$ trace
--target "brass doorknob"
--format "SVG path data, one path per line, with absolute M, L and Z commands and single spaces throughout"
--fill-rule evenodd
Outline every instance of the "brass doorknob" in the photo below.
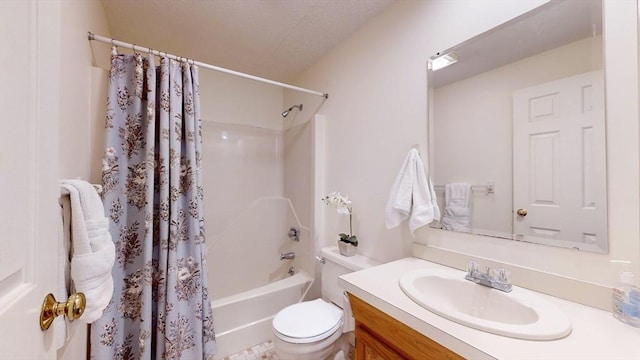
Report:
M 527 210 L 523 208 L 521 208 L 516 211 L 516 214 L 521 217 L 525 217 L 527 214 Z
M 78 293 L 72 294 L 66 302 L 57 302 L 54 296 L 50 293 L 45 298 L 43 302 L 40 317 L 40 326 L 43 331 L 47 330 L 51 325 L 56 317 L 62 315 L 66 316 L 70 320 L 78 319 L 84 312 L 86 304 L 86 296 L 82 293 Z

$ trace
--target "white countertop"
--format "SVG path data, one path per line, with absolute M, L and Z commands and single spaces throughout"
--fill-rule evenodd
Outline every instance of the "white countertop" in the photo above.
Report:
M 566 313 L 572 323 L 573 329 L 570 335 L 562 339 L 550 341 L 541 341 L 521 340 L 479 331 L 446 319 L 421 307 L 404 294 L 398 284 L 400 276 L 408 271 L 421 268 L 450 268 L 417 258 L 407 258 L 341 276 L 338 283 L 342 288 L 410 327 L 466 358 L 471 359 L 598 359 L 631 359 L 640 360 L 640 328 L 634 328 L 615 319 L 611 313 L 540 293 L 536 294 L 555 304 Z M 463 276 L 464 272 L 455 269 Z

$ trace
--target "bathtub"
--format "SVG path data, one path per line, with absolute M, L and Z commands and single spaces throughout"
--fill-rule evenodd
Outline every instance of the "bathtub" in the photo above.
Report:
M 272 318 L 283 308 L 301 301 L 313 283 L 313 277 L 303 271 L 299 271 L 293 276 L 238 294 L 212 301 L 211 305 L 213 313 L 217 347 L 217 352 L 214 359 L 218 360 L 263 342 L 271 338 Z

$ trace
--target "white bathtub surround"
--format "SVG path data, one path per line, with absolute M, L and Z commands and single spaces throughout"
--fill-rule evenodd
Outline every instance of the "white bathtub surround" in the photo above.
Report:
M 399 277 L 406 272 L 418 269 L 444 269 L 457 272 L 464 278 L 464 272 L 413 257 L 409 257 L 359 272 L 345 275 L 340 277 L 339 283 L 344 289 L 428 337 L 466 358 L 475 359 L 617 359 L 640 359 L 640 349 L 637 344 L 640 337 L 640 329 L 630 327 L 616 320 L 609 312 L 582 305 L 540 293 L 535 294 L 559 307 L 570 319 L 573 326 L 571 334 L 562 339 L 550 341 L 541 341 L 521 340 L 473 329 L 449 320 L 425 309 L 405 295 L 398 285 Z
M 312 246 L 310 239 L 310 229 L 301 224 L 290 200 L 282 197 L 263 197 L 257 199 L 244 210 L 221 235 L 213 237 L 208 254 L 208 267 L 210 291 L 214 300 L 224 298 L 251 290 L 288 277 L 287 268 L 292 265 L 309 273 L 314 271 L 309 258 Z M 297 227 L 300 231 L 300 241 L 296 242 L 290 240 L 286 237 L 290 227 Z M 286 262 L 280 261 L 280 253 L 294 252 L 297 258 Z M 238 266 L 238 259 L 252 266 Z M 218 263 L 211 264 L 212 260 Z
M 272 341 L 266 341 L 266 342 L 253 346 L 250 348 L 224 358 L 223 360 L 256 360 L 254 359 L 263 360 L 285 360 L 280 358 L 279 358 L 277 354 L 275 353 L 274 346 Z M 347 357 L 348 360 L 353 360 L 355 355 L 355 350 L 353 346 L 349 350 Z
M 282 98 L 269 92 L 258 101 L 259 90 L 243 85 L 238 91 L 252 94 L 250 102 L 259 104 L 258 109 L 245 109 L 244 102 L 233 102 L 234 106 L 228 109 L 229 113 L 219 114 L 224 119 L 243 119 L 242 125 L 203 121 L 203 152 L 204 192 L 211 201 L 205 205 L 205 227 L 209 233 L 207 237 L 209 292 L 213 301 L 248 291 L 288 277 L 287 270 L 291 265 L 310 274 L 314 273 L 312 260 L 313 243 L 304 205 L 286 198 L 283 166 L 285 155 L 284 134 L 280 117 Z M 278 117 L 270 119 L 281 128 L 267 129 L 261 119 L 271 113 Z M 292 226 L 298 228 L 300 241 L 296 242 L 287 240 L 287 234 Z M 296 252 L 296 260 L 284 262 L 278 257 L 285 252 Z M 293 182 L 303 181 L 305 173 L 296 173 Z M 238 258 L 244 263 L 252 266 L 238 266 Z M 277 107 L 270 106 L 277 102 Z
M 217 351 L 214 359 L 222 359 L 266 340 L 271 337 L 271 322 L 276 313 L 287 306 L 301 302 L 313 282 L 313 278 L 302 270 L 293 276 L 238 294 L 215 300 L 211 304 L 214 316 L 214 327 L 216 331 Z

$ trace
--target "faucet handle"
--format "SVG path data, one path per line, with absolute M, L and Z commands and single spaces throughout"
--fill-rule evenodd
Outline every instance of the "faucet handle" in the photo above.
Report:
M 478 263 L 472 260 L 469 260 L 467 263 L 467 272 L 468 274 L 472 274 L 478 271 Z
M 496 268 L 494 274 L 495 279 L 502 283 L 506 284 L 510 284 L 510 279 L 511 273 L 508 269 L 502 268 Z

